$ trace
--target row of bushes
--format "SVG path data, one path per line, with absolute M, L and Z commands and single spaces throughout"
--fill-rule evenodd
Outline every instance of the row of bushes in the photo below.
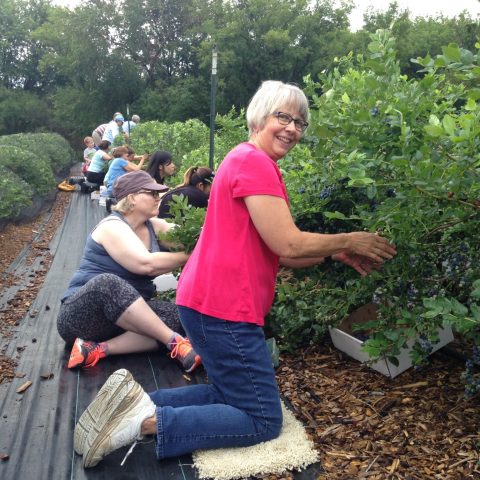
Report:
M 31 208 L 32 204 L 47 198 L 55 189 L 58 179 L 65 175 L 74 161 L 74 153 L 68 142 L 58 134 L 50 133 L 38 133 L 34 134 L 19 134 L 0 136 L 0 222 L 15 221 L 22 217 L 26 209 Z

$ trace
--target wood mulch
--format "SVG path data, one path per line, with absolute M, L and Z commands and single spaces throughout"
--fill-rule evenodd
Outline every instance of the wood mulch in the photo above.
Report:
M 325 474 L 318 479 L 439 479 L 460 480 L 480 477 L 479 433 L 480 413 L 478 396 L 465 399 L 462 376 L 464 363 L 439 351 L 430 358 L 429 364 L 418 369 L 411 368 L 394 379 L 389 379 L 346 357 L 327 342 L 323 345 L 308 348 L 299 355 L 283 357 L 278 373 L 278 380 L 283 394 L 289 399 L 321 453 L 321 461 Z
M 7 340 L 11 334 L 12 327 L 19 324 L 26 314 L 35 315 L 34 311 L 29 312 L 31 305 L 43 283 L 44 279 L 52 260 L 48 246 L 62 221 L 70 200 L 70 193 L 58 191 L 54 203 L 41 215 L 35 220 L 22 224 L 11 224 L 5 227 L 0 233 L 0 293 L 12 291 L 0 306 L 0 335 Z M 0 352 L 0 383 L 15 378 L 15 359 L 5 356 L 5 351 L 8 345 L 8 341 L 2 341 L 3 346 Z M 11 270 L 12 263 L 20 259 L 24 261 L 27 266 L 37 262 L 37 267 L 32 271 L 25 270 L 24 275 L 19 275 Z
M 431 356 L 429 364 L 419 369 L 412 368 L 394 379 L 386 378 L 338 352 L 326 338 L 325 343 L 300 350 L 294 355 L 282 355 L 277 374 L 280 389 L 306 427 L 319 452 L 324 472 L 316 480 L 339 479 L 459 480 L 480 478 L 479 431 L 480 420 L 479 397 L 465 398 L 462 376 L 464 363 L 439 351 Z M 10 225 L 0 233 L 0 287 L 2 291 L 15 285 L 21 286 L 11 301 L 0 307 L 0 332 L 4 341 L 8 341 L 9 330 L 23 318 L 41 286 L 49 265 L 48 244 L 60 224 L 69 201 L 69 192 L 59 192 L 51 210 L 35 221 L 21 225 Z M 31 278 L 16 278 L 7 273 L 9 266 L 29 243 L 32 247 L 27 254 L 32 259 L 45 253 L 44 262 Z M 0 382 L 11 380 L 15 374 L 15 361 L 5 356 L 4 351 L 0 353 Z M 267 475 L 264 480 L 291 480 L 295 475 L 289 474 L 281 477 Z

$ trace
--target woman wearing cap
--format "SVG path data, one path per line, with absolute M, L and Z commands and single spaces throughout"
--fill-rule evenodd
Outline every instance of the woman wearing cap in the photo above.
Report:
M 206 208 L 208 204 L 208 200 L 212 182 L 214 177 L 214 173 L 209 167 L 191 167 L 184 173 L 184 182 L 164 195 L 163 196 L 160 204 L 159 215 L 160 218 L 171 218 L 170 209 L 170 203 L 174 195 L 178 196 L 181 195 L 185 196 L 189 205 L 198 208 Z
M 395 255 L 395 248 L 385 239 L 370 232 L 354 232 L 335 235 L 303 232 L 296 227 L 290 214 L 286 190 L 277 164 L 300 140 L 309 122 L 308 100 L 298 87 L 276 81 L 263 82 L 247 108 L 247 120 L 250 133 L 249 141 L 236 146 L 224 159 L 215 175 L 204 225 L 196 246 L 181 274 L 176 299 L 182 322 L 208 373 L 209 385 L 194 385 L 181 389 L 161 389 L 148 395 L 123 371 L 114 374 L 106 385 L 131 385 L 120 394 L 104 388 L 87 415 L 81 417 L 75 433 L 76 440 L 89 431 L 83 451 L 85 467 L 93 466 L 107 454 L 148 434 L 156 434 L 156 454 L 159 459 L 176 456 L 198 449 L 247 446 L 275 438 L 279 435 L 282 424 L 281 403 L 270 356 L 262 327 L 273 300 L 278 264 L 303 267 L 320 263 L 328 256 L 351 265 L 362 275 Z M 91 413 L 100 405 L 126 400 L 135 403 L 135 408 L 121 405 L 104 409 L 100 421 L 93 424 Z
M 161 302 L 152 298 L 155 288 L 152 280 L 157 276 L 184 265 L 188 257 L 184 252 L 173 253 L 161 251 L 156 237 L 157 233 L 166 231 L 172 226 L 161 219 L 155 218 L 159 204 L 159 194 L 166 188 L 156 183 L 145 171 L 129 172 L 118 178 L 113 187 L 113 193 L 118 201 L 112 214 L 101 221 L 88 238 L 81 262 L 61 300 L 62 304 L 57 320 L 57 326 L 60 336 L 69 344 L 73 344 L 68 367 L 90 367 L 106 356 L 154 350 L 161 344 L 170 349 L 172 358 L 177 358 L 188 372 L 200 365 L 200 358 L 193 350 L 189 342 L 179 332 L 183 332 L 175 305 L 169 302 Z
M 157 151 L 150 156 L 148 164 L 146 171 L 160 184 L 164 184 L 167 177 L 173 176 L 175 172 L 176 167 L 172 159 L 172 155 L 170 152 L 162 151 Z

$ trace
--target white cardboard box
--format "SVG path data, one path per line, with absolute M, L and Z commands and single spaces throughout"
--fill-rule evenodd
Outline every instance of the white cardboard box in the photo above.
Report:
M 337 328 L 333 327 L 329 328 L 331 338 L 335 347 L 355 359 L 363 363 L 369 362 L 370 358 L 368 354 L 362 350 L 364 342 L 351 335 L 351 330 L 350 326 L 354 323 L 358 323 L 375 318 L 376 313 L 374 304 L 368 304 L 358 309 L 347 317 Z M 368 364 L 369 367 L 387 376 L 393 378 L 406 370 L 412 366 L 412 362 L 409 353 L 415 341 L 413 338 L 407 342 L 408 348 L 402 349 L 401 354 L 397 357 L 399 364 L 397 367 L 385 358 Z M 450 327 L 445 327 L 439 331 L 439 342 L 433 345 L 432 353 L 436 351 L 450 342 L 454 339 L 452 331 Z

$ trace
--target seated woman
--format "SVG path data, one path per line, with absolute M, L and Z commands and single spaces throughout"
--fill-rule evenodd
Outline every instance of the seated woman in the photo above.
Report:
M 112 156 L 107 153 L 109 149 L 109 143 L 106 141 L 101 141 L 98 146 L 99 150 L 94 154 L 90 163 L 87 168 L 86 177 L 88 182 L 94 183 L 102 185 L 105 177 L 105 169 L 107 162 L 113 158 Z
M 156 183 L 145 171 L 129 172 L 118 178 L 113 187 L 113 193 L 118 201 L 113 213 L 99 223 L 88 238 L 80 265 L 61 300 L 62 304 L 57 320 L 57 330 L 67 344 L 73 344 L 68 367 L 91 367 L 105 356 L 155 350 L 164 345 L 171 350 L 171 357 L 179 360 L 188 372 L 192 371 L 202 362 L 189 343 L 179 332 L 183 333 L 176 306 L 172 303 L 152 299 L 155 288 L 152 279 L 185 264 L 189 256 L 183 252 L 173 253 L 161 251 L 156 234 L 169 229 L 172 225 L 154 216 L 158 213 L 159 193 L 166 188 Z
M 208 204 L 208 200 L 212 182 L 214 177 L 214 172 L 210 169 L 206 167 L 191 167 L 184 173 L 184 183 L 171 190 L 163 196 L 160 204 L 159 215 L 160 218 L 171 218 L 170 209 L 170 203 L 174 195 L 184 195 L 187 199 L 189 205 L 200 208 L 206 208 Z
M 124 146 L 114 148 L 113 155 L 114 159 L 110 164 L 106 175 L 104 181 L 107 187 L 106 192 L 103 194 L 108 197 L 114 196 L 112 192 L 114 181 L 121 176 L 129 172 L 141 170 L 145 161 L 149 157 L 146 155 L 139 157 L 139 161 L 137 165 L 132 161 L 135 157 L 135 153 L 131 148 Z
M 146 170 L 149 175 L 155 179 L 157 183 L 164 184 L 167 177 L 173 176 L 175 172 L 176 167 L 172 159 L 172 155 L 170 152 L 162 151 L 157 151 L 150 156 L 148 165 Z

